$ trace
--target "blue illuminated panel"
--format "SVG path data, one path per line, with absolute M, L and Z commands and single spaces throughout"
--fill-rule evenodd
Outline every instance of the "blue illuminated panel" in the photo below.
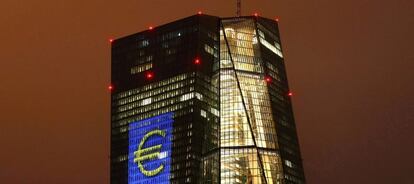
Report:
M 169 184 L 171 157 L 173 113 L 167 113 L 147 119 L 132 123 L 129 126 L 129 142 L 128 165 L 128 184 L 148 184 L 152 183 L 163 184 Z

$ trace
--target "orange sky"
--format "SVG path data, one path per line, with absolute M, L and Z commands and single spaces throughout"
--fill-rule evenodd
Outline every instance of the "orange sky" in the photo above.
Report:
M 293 0 L 288 1 L 254 0 L 243 0 L 243 14 L 249 15 L 256 11 L 266 18 L 280 17 L 280 29 L 290 84 L 293 92 L 294 109 L 307 179 L 309 184 L 388 183 L 409 184 L 414 180 L 414 143 L 414 114 L 414 0 L 377 1 L 359 0 Z M 0 9 L 0 183 L 17 184 L 49 183 L 70 184 L 109 184 L 109 95 L 107 87 L 110 82 L 110 47 L 108 39 L 123 36 L 194 14 L 200 9 L 207 14 L 232 17 L 235 13 L 235 1 L 213 0 L 153 0 L 149 1 L 137 0 L 108 1 L 104 0 L 50 0 L 34 1 L 2 0 Z

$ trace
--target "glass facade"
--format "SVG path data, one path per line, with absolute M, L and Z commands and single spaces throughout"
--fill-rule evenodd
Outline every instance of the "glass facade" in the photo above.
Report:
M 220 37 L 220 142 L 221 162 L 222 166 L 221 173 L 221 183 L 229 184 L 238 183 L 282 183 L 282 173 L 281 160 L 277 150 L 278 146 L 275 123 L 272 117 L 271 108 L 267 86 L 264 73 L 263 62 L 261 59 L 259 43 L 254 19 L 242 18 L 235 19 L 225 19 L 221 22 Z
M 196 15 L 178 21 L 115 40 L 112 44 L 112 83 L 113 87 L 111 101 L 111 184 L 136 183 L 220 183 L 224 184 L 243 183 L 305 183 L 302 164 L 293 116 L 286 76 L 277 25 L 275 21 L 258 17 L 221 18 L 205 15 Z M 158 121 L 155 117 L 164 117 L 167 113 L 172 121 Z M 170 138 L 159 127 L 168 127 Z M 152 137 L 154 143 L 141 144 Z

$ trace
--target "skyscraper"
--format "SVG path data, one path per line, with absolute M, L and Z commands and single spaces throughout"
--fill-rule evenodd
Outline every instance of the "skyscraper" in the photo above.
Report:
M 220 183 L 224 184 L 243 183 L 305 183 L 304 174 L 293 115 L 277 22 L 272 20 L 256 16 L 222 18 L 199 14 L 112 41 L 111 147 L 111 184 L 122 183 Z

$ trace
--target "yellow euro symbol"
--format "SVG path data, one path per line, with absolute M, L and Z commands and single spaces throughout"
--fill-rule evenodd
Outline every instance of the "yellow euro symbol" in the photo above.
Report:
M 146 160 L 151 160 L 159 157 L 162 146 L 161 144 L 153 146 L 146 148 L 142 148 L 145 143 L 149 137 L 157 135 L 161 136 L 165 138 L 166 134 L 166 132 L 161 130 L 153 130 L 144 135 L 138 147 L 138 150 L 134 152 L 134 162 L 137 163 L 140 170 L 144 175 L 149 176 L 149 177 L 154 176 L 161 172 L 164 168 L 164 165 L 162 164 L 157 168 L 148 172 L 141 163 Z

